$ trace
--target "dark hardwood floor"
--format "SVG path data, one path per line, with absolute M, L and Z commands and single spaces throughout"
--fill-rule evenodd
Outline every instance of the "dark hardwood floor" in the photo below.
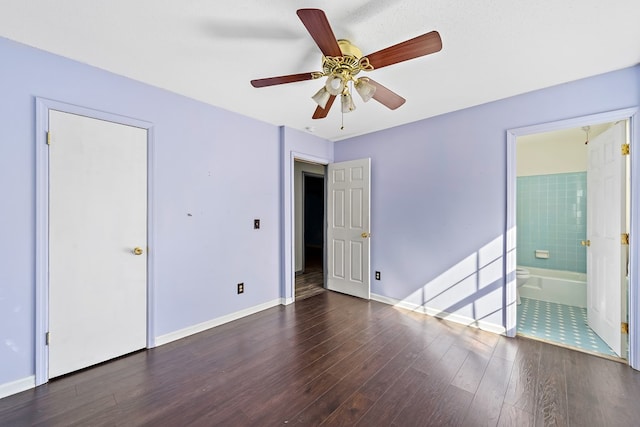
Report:
M 295 297 L 296 301 L 308 298 L 327 291 L 324 287 L 324 280 L 322 268 L 313 268 L 311 269 L 307 269 L 301 274 L 295 276 Z
M 623 364 L 532 340 L 504 337 L 378 303 L 327 292 L 288 305 L 275 307 L 154 349 L 140 352 L 51 381 L 47 384 L 0 400 L 0 426 L 68 426 L 72 425 L 113 426 L 276 426 L 280 425 L 435 426 L 525 426 L 529 425 L 616 426 L 637 426 L 640 419 L 640 374 Z
M 306 256 L 305 259 L 304 272 L 295 276 L 295 300 L 301 300 L 325 292 L 324 284 L 323 261 L 323 253 L 322 248 L 311 248 L 307 247 L 305 252 Z

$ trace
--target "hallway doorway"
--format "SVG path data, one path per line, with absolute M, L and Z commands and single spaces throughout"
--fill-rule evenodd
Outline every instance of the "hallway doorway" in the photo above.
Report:
M 295 278 L 295 300 L 301 300 L 325 292 L 324 268 L 325 240 L 325 182 L 324 165 L 296 161 L 295 165 L 296 223 L 295 227 L 296 231 L 295 265 L 296 269 Z

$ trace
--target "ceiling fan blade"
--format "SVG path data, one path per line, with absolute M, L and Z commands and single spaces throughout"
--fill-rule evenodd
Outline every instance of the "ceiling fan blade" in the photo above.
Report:
M 370 64 L 376 69 L 440 51 L 442 48 L 442 42 L 438 31 L 432 31 L 422 35 L 395 45 L 389 47 L 366 56 L 369 60 Z
M 319 9 L 298 9 L 297 14 L 312 37 L 322 52 L 326 56 L 342 56 L 342 53 L 330 25 L 324 12 Z
M 369 78 L 368 77 L 369 82 L 377 88 L 374 94 L 373 99 L 374 99 L 387 107 L 392 110 L 395 110 L 406 102 L 404 98 L 380 84 Z
M 310 73 L 303 73 L 288 75 L 267 78 L 251 80 L 251 85 L 257 88 L 275 85 L 297 82 L 302 81 L 309 80 L 313 79 L 313 74 L 309 72 Z
M 319 106 L 316 109 L 312 117 L 314 119 L 321 119 L 326 117 L 336 97 L 337 96 L 331 95 L 327 102 L 324 109 Z

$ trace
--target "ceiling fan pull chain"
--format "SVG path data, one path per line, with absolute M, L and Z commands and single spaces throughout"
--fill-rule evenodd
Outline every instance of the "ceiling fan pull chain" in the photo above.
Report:
M 340 129 L 343 130 L 344 128 L 344 112 L 341 112 L 341 125 Z

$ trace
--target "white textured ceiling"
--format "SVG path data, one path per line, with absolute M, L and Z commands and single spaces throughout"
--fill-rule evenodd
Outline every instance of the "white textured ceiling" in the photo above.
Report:
M 292 0 L 251 1 L 175 0 L 0 0 L 0 36 L 11 39 L 270 123 L 313 132 L 328 140 L 338 140 L 395 126 L 498 99 L 638 64 L 640 60 L 640 0 L 393 0 L 335 2 Z M 320 70 L 321 54 L 295 13 L 297 8 L 323 8 L 337 37 L 349 39 L 367 54 L 433 30 L 440 32 L 444 48 L 438 53 L 373 71 L 371 77 L 407 99 L 407 103 L 393 112 L 373 100 L 365 104 L 355 95 L 357 110 L 344 116 L 344 130 L 340 130 L 341 116 L 337 102 L 325 120 L 311 120 L 315 105 L 310 98 L 323 83 L 315 80 L 257 89 L 248 84 L 251 79 Z

